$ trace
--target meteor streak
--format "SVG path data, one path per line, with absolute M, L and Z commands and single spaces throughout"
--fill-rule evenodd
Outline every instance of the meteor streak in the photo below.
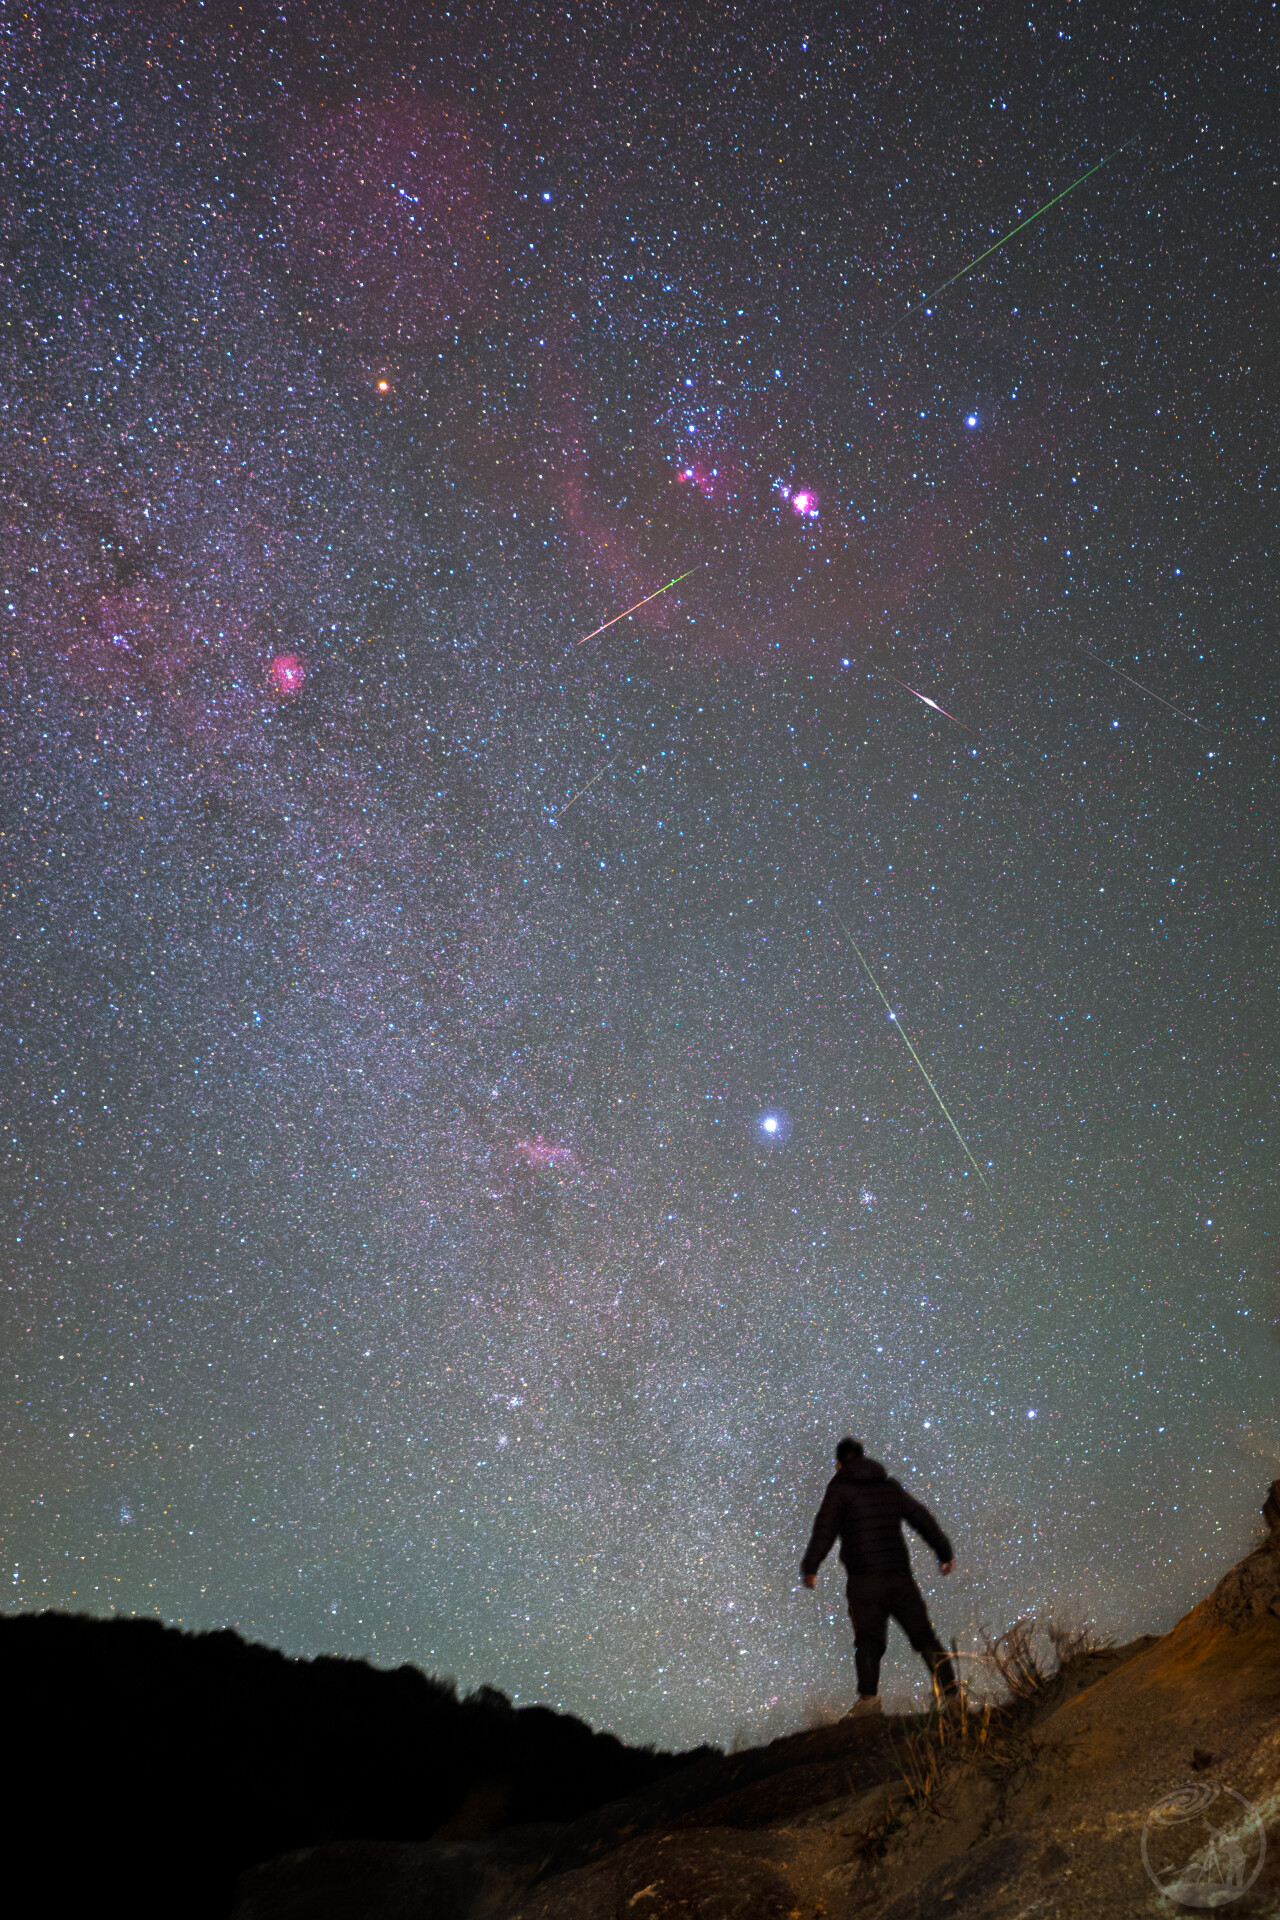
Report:
M 613 758 L 603 767 L 582 788 L 577 791 L 553 817 L 557 821 L 604 776 L 616 763 L 621 756 L 616 753 Z
M 1053 206 L 1066 197 L 1093 174 L 1106 165 L 1140 136 L 1135 134 L 1084 172 L 1068 186 L 1055 195 L 931 292 L 923 296 L 926 302 L 934 299 L 1049 210 Z
M 857 946 L 849 929 L 837 914 L 837 919 L 874 989 L 884 1005 L 897 1030 L 984 1188 L 990 1196 L 991 1190 L 934 1083 L 869 966 Z
M 1081 643 L 1078 643 L 1089 658 L 1104 666 L 1141 692 L 1156 700 L 1178 716 L 1196 725 L 1202 725 L 1199 720 L 1177 708 L 1157 693 L 1137 681 Z
M 649 602 L 667 591 L 699 569 L 695 567 L 678 576 L 622 612 L 608 620 L 577 641 L 574 645 L 581 645 L 602 633 L 614 624 L 628 617 Z
M 925 705 L 972 733 L 975 731 L 939 705 L 936 701 L 912 688 L 881 668 L 880 671 L 896 685 L 910 693 Z

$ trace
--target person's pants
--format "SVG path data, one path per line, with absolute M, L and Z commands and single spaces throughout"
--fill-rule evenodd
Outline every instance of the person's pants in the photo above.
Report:
M 859 1694 L 863 1697 L 877 1695 L 880 1665 L 887 1645 L 887 1624 L 890 1617 L 896 1619 L 914 1650 L 921 1655 L 943 1693 L 950 1695 L 956 1688 L 955 1671 L 933 1628 L 924 1599 L 910 1573 L 890 1576 L 849 1575 L 847 1583 L 848 1606 L 855 1633 L 855 1655 Z

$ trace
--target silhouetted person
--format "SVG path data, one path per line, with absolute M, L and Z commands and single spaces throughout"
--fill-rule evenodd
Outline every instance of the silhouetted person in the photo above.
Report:
M 949 1701 L 957 1695 L 954 1667 L 933 1630 L 925 1602 L 914 1579 L 900 1523 L 905 1520 L 934 1550 L 944 1575 L 953 1571 L 954 1557 L 951 1543 L 930 1512 L 887 1475 L 883 1465 L 865 1457 L 860 1442 L 845 1436 L 836 1447 L 837 1472 L 829 1483 L 800 1569 L 805 1586 L 814 1588 L 819 1568 L 838 1535 L 847 1576 L 848 1607 L 854 1628 L 859 1701 L 850 1713 L 879 1711 L 878 1684 L 880 1664 L 886 1648 L 888 1619 L 896 1619 L 913 1647 L 924 1659 L 936 1683 Z

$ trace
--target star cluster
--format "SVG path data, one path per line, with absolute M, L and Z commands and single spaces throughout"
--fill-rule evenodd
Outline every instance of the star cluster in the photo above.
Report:
M 853 1431 L 934 1509 L 957 1544 L 958 1573 L 930 1596 L 946 1638 L 1039 1610 L 1130 1634 L 1172 1621 L 1242 1549 L 1280 1454 L 1275 1382 L 1275 146 L 1264 24 L 1039 5 L 996 23 L 975 6 L 854 19 L 801 7 L 468 6 L 367 15 L 213 5 L 162 10 L 47 5 L 5 25 L 3 662 L 5 1423 L 5 1584 L 12 1605 L 134 1612 L 484 1681 L 664 1745 L 776 1731 L 853 1687 L 834 1569 L 817 1611 L 795 1574 L 837 1435 Z M 1108 167 L 928 305 L 921 298 L 1130 135 Z M 899 1646 L 888 1688 L 920 1684 Z

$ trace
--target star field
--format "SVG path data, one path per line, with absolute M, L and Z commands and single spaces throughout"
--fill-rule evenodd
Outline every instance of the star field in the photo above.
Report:
M 796 1573 L 838 1435 L 852 1431 L 932 1508 L 957 1545 L 956 1575 L 923 1583 L 944 1639 L 1037 1610 L 1127 1636 L 1171 1624 L 1245 1548 L 1280 1455 L 1276 1381 L 1275 669 L 1278 182 L 1272 16 L 1033 5 L 1020 14 L 598 5 L 433 9 L 43 7 L 0 28 L 4 138 L 0 831 L 3 835 L 4 1584 L 12 1606 L 131 1612 L 485 1682 L 664 1746 L 771 1734 L 853 1691 L 852 1646 L 833 1566 L 810 1599 Z M 952 286 L 957 271 L 1107 153 L 1108 165 Z M 923 1687 L 898 1640 L 885 1690 Z

